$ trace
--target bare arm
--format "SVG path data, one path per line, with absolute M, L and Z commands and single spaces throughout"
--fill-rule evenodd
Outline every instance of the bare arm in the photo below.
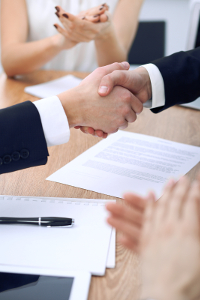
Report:
M 62 35 L 58 34 L 38 41 L 30 42 L 26 42 L 28 34 L 28 19 L 25 0 L 1 0 L 1 30 L 2 52 L 2 64 L 7 75 L 9 76 L 13 76 L 17 74 L 29 73 L 39 68 L 49 61 L 55 56 L 63 49 L 70 48 L 75 45 L 68 44 L 66 40 Z
M 116 8 L 111 25 L 106 32 L 102 32 L 95 40 L 96 50 L 98 62 L 99 66 L 101 66 L 112 63 L 116 61 L 121 62 L 127 59 L 128 52 L 136 33 L 138 24 L 138 18 L 139 14 L 143 1 L 144 0 L 120 0 Z

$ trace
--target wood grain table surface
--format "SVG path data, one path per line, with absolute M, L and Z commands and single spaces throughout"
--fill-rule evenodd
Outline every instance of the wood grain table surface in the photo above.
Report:
M 45 180 L 48 176 L 68 163 L 86 150 L 100 141 L 102 139 L 83 134 L 80 130 L 71 129 L 70 141 L 66 144 L 49 148 L 49 156 L 47 165 L 6 174 L 0 175 L 0 194 L 8 195 L 31 196 L 42 196 L 82 198 L 111 199 L 119 199 L 90 191 Z M 149 135 L 191 145 L 200 146 L 200 112 L 192 109 L 176 106 L 154 115 L 150 110 L 146 109 L 139 115 L 137 121 L 129 126 L 127 131 Z M 136 254 L 130 252 L 117 243 L 116 248 L 116 265 L 115 269 L 108 269 L 104 277 L 92 277 L 88 300 L 132 300 L 137 299 L 140 284 L 139 273 L 139 260 Z M 0 77 L 0 109 L 28 100 L 34 101 L 38 99 L 25 93 L 23 89 L 27 86 L 49 81 L 61 77 L 70 73 L 59 71 L 45 71 L 41 70 L 25 76 L 20 76 L 15 79 L 8 79 L 4 73 Z M 200 163 L 188 173 L 192 181 L 200 168 Z M 87 73 L 70 72 L 77 77 L 84 78 Z

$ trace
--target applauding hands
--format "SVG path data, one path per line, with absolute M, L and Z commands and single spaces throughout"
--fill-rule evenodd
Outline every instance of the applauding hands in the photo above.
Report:
M 62 28 L 58 23 L 54 24 L 54 25 L 58 32 L 62 35 L 63 45 L 63 49 L 68 49 L 73 47 L 77 44 L 83 42 L 89 42 L 93 40 L 101 34 L 103 34 L 108 27 L 109 27 L 111 23 L 111 19 L 108 12 L 108 7 L 106 4 L 102 4 L 102 5 L 92 8 L 86 11 L 82 11 L 79 15 L 75 16 L 69 12 L 65 12 L 60 6 L 56 6 L 56 14 L 63 26 Z
M 197 180 L 191 185 L 185 176 L 176 183 L 172 180 L 168 183 L 160 200 L 156 203 L 152 193 L 146 198 L 142 198 L 132 194 L 125 194 L 125 206 L 121 204 L 107 204 L 107 208 L 112 215 L 108 218 L 108 223 L 117 228 L 124 235 L 121 239 L 122 244 L 131 249 L 138 251 L 140 255 L 142 264 L 142 286 L 141 299 L 150 298 L 164 300 L 172 299 L 181 300 L 199 299 L 200 295 L 200 288 L 199 284 L 200 274 L 200 227 L 199 223 L 200 203 L 200 180 Z

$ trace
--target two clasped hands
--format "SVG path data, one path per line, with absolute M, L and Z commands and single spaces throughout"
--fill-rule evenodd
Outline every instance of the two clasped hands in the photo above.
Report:
M 145 68 L 141 67 L 133 71 L 129 71 L 129 65 L 126 61 L 121 63 L 116 63 L 98 68 L 82 81 L 80 85 L 59 95 L 58 96 L 63 106 L 69 122 L 69 127 L 81 128 L 82 131 L 105 138 L 108 134 L 117 132 L 118 129 L 125 129 L 128 125 L 128 123 L 134 122 L 137 118 L 137 114 L 141 113 L 143 109 L 143 103 L 151 98 L 151 85 L 149 75 Z

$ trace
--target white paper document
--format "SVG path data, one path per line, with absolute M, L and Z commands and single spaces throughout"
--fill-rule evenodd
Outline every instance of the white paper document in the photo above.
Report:
M 117 132 L 89 149 L 46 179 L 57 182 L 117 197 L 122 197 L 123 193 L 127 191 L 131 191 L 144 196 L 150 190 L 154 190 L 158 199 L 162 194 L 162 189 L 169 178 L 179 178 L 193 168 L 200 161 L 200 148 L 198 147 L 174 142 L 150 136 L 122 131 Z
M 110 242 L 108 254 L 106 266 L 108 268 L 115 268 L 116 260 L 116 254 L 115 256 L 116 248 L 116 231 L 113 227 L 112 232 Z
M 40 274 L 40 269 L 44 269 L 49 270 L 55 270 L 56 274 L 60 271 L 62 276 L 64 270 L 68 270 L 87 271 L 96 275 L 104 275 L 108 257 L 108 252 L 111 241 L 111 235 L 112 229 L 106 222 L 107 213 L 105 209 L 105 204 L 109 200 L 57 198 L 0 196 L 0 212 L 1 217 L 69 217 L 75 219 L 75 223 L 71 228 L 53 227 L 49 228 L 37 226 L 13 225 L 0 225 L 0 235 L 1 239 L 0 248 L 0 271 L 16 272 L 20 269 L 26 269 L 29 274 L 37 272 Z M 114 261 L 111 253 L 111 258 L 109 261 L 110 265 Z
M 29 86 L 24 89 L 25 92 L 32 95 L 40 98 L 44 98 L 52 96 L 57 95 L 67 90 L 77 86 L 82 80 L 72 75 L 68 75 L 55 80 L 54 80 L 44 83 L 32 86 Z

